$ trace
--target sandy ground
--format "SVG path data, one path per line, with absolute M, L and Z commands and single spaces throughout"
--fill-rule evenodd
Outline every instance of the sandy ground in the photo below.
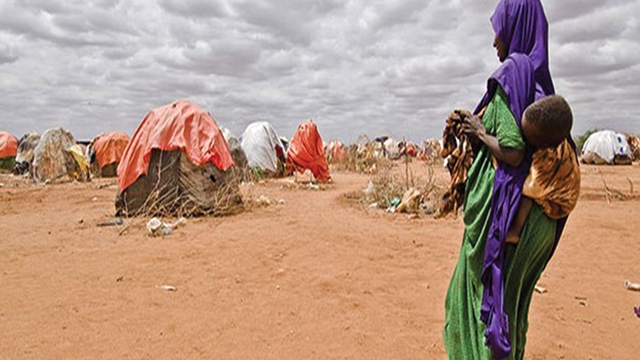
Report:
M 255 185 L 251 192 L 284 202 L 228 217 L 189 219 L 186 226 L 163 238 L 147 237 L 144 219 L 127 220 L 122 227 L 99 227 L 95 224 L 113 219 L 116 180 L 100 179 L 90 183 L 38 186 L 7 175 L 0 175 L 0 359 L 445 359 L 441 335 L 444 316 L 444 296 L 458 253 L 462 232 L 461 218 L 436 220 L 425 216 L 415 220 L 347 202 L 342 194 L 366 187 L 368 176 L 336 171 L 334 185 L 323 191 L 286 188 L 281 180 Z M 640 165 L 617 167 L 583 167 L 583 193 L 559 247 L 539 284 L 549 291 L 533 297 L 526 359 L 637 359 L 640 352 L 640 319 L 633 314 L 633 306 L 640 306 L 640 292 L 626 291 L 622 284 L 626 278 L 640 283 L 640 198 L 633 196 L 631 186 L 640 193 Z M 160 285 L 174 285 L 178 291 L 164 291 Z M 438 170 L 439 181 L 446 182 L 445 172 Z

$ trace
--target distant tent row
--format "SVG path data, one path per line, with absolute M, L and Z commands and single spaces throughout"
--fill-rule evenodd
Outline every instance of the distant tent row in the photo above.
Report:
M 67 176 L 72 179 L 80 181 L 89 180 L 89 167 L 81 146 L 77 144 L 70 132 L 61 128 L 48 129 L 42 136 L 35 133 L 30 133 L 23 136 L 18 142 L 13 170 L 14 174 L 29 174 L 36 182 L 45 183 L 59 180 Z
M 36 133 L 27 134 L 19 141 L 9 133 L 0 133 L 0 165 L 19 174 L 27 173 L 37 182 L 50 182 L 66 177 L 80 181 L 88 180 L 91 174 L 102 177 L 117 176 L 119 188 L 116 200 L 116 211 L 118 215 L 157 214 L 170 214 L 193 215 L 226 213 L 241 203 L 238 183 L 243 174 L 240 170 L 250 167 L 266 175 L 283 176 L 287 170 L 302 172 L 309 169 L 319 182 L 327 182 L 330 178 L 322 140 L 315 124 L 311 121 L 301 124 L 290 142 L 279 136 L 271 124 L 263 121 L 250 124 L 238 140 L 228 129 L 221 129 L 211 115 L 188 101 L 181 100 L 152 110 L 144 118 L 131 139 L 126 134 L 119 132 L 102 133 L 95 137 L 84 150 L 67 130 L 60 128 L 48 130 L 41 136 Z

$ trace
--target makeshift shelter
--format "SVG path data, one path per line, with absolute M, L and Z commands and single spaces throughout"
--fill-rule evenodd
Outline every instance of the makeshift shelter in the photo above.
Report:
M 402 141 L 398 143 L 399 155 L 397 155 L 397 158 L 406 156 L 412 158 L 417 156 L 418 150 L 417 146 L 411 141 Z
M 34 155 L 34 151 L 40 139 L 40 135 L 34 132 L 24 135 L 18 142 L 17 154 L 15 160 L 15 164 L 12 172 L 16 175 L 22 175 L 27 173 L 31 171 L 31 165 L 33 162 Z
M 624 134 L 616 133 L 609 130 L 605 130 L 592 133 L 584 144 L 582 150 L 581 158 L 584 163 L 600 165 L 603 164 L 631 164 L 632 160 L 632 156 L 629 145 Z
M 15 160 L 17 153 L 18 141 L 16 137 L 4 131 L 0 131 L 0 170 L 12 170 L 15 164 Z
M 391 137 L 387 137 L 385 141 L 383 142 L 384 148 L 386 155 L 389 159 L 394 160 L 398 159 L 403 155 L 401 146 L 401 142 L 399 142 L 393 138 Z
M 62 128 L 54 128 L 46 131 L 41 137 L 33 153 L 33 162 L 31 171 L 35 181 L 40 183 L 58 180 L 68 175 L 72 180 L 85 181 L 89 179 L 89 172 L 88 163 L 81 149 L 70 132 Z
M 329 163 L 338 162 L 345 158 L 346 154 L 346 150 L 345 149 L 344 144 L 337 140 L 333 140 L 328 143 L 326 150 L 327 160 Z
M 225 139 L 232 157 L 235 164 L 235 169 L 242 172 L 243 170 L 248 168 L 248 164 L 246 155 L 243 150 L 241 146 L 240 142 L 237 138 L 229 129 L 224 127 L 220 127 L 220 128 Z
M 317 129 L 316 124 L 310 121 L 305 123 L 300 124 L 289 145 L 287 156 L 287 166 L 290 170 L 302 173 L 306 170 L 310 170 L 318 182 L 323 183 L 327 182 L 331 179 L 321 137 Z
M 89 144 L 86 150 L 90 165 L 91 171 L 94 176 L 107 177 L 113 177 L 117 176 L 117 167 L 123 155 L 125 149 L 129 141 L 129 136 L 121 132 L 109 132 L 97 135 Z
M 279 175 L 283 173 L 285 160 L 285 148 L 272 126 L 269 122 L 252 122 L 245 130 L 240 139 L 241 146 L 246 155 L 249 167 L 253 169 L 258 169 L 272 175 Z
M 226 142 L 217 124 L 211 115 L 192 103 L 185 100 L 180 100 L 168 105 L 151 110 L 142 121 L 126 148 L 117 170 L 118 175 L 119 193 L 116 198 L 116 210 L 118 215 L 131 216 L 142 214 L 193 216 L 209 214 L 221 215 L 237 209 L 241 202 L 237 178 L 231 168 L 234 164 Z
M 625 136 L 627 141 L 628 142 L 633 161 L 637 161 L 640 160 L 640 139 L 639 137 L 634 135 L 629 134 Z
M 435 159 L 440 158 L 440 155 L 442 148 L 441 140 L 436 138 L 427 139 L 423 140 L 419 150 L 417 156 L 419 160 L 425 160 L 430 161 Z

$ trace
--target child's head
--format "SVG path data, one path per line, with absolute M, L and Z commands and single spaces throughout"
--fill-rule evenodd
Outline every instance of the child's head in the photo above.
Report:
M 573 119 L 571 108 L 563 97 L 556 95 L 550 95 L 535 102 L 528 106 L 525 111 L 522 118 L 522 129 L 525 137 L 528 143 L 537 148 L 545 148 L 558 146 L 562 141 L 570 135 Z

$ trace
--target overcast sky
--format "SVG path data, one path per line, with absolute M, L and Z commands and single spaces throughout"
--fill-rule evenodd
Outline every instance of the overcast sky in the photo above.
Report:
M 0 0 L 0 128 L 19 137 L 26 132 L 62 126 L 72 131 L 77 139 L 89 139 L 101 131 L 121 130 L 131 135 L 149 110 L 179 99 L 188 99 L 211 113 L 218 122 L 239 136 L 250 122 L 270 120 L 280 135 L 290 137 L 300 122 L 313 118 L 325 140 L 336 138 L 354 142 L 360 133 L 375 136 L 385 134 L 417 140 L 440 136 L 444 120 L 453 108 L 473 108 L 484 92 L 486 79 L 499 64 L 492 46 L 493 34 L 489 19 L 498 0 L 271 0 L 127 0 Z M 550 24 L 550 66 L 557 92 L 566 97 L 574 109 L 574 135 L 595 127 L 640 134 L 640 0 L 560 0 L 543 2 Z

